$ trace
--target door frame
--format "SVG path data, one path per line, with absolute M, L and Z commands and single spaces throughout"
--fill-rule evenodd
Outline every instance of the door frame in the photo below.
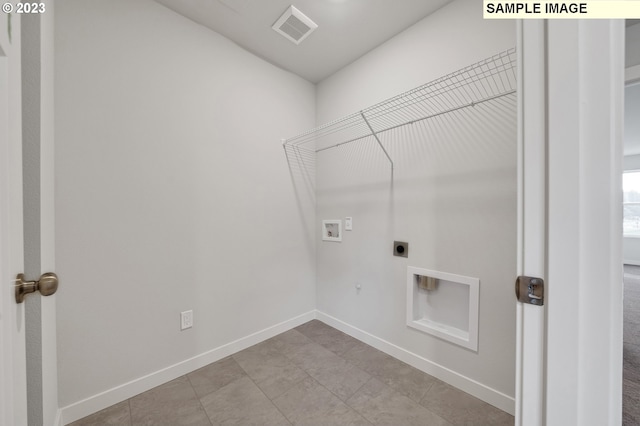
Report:
M 539 277 L 547 282 L 546 269 L 546 200 L 546 93 L 546 45 L 545 40 L 546 22 L 542 20 L 521 20 L 517 22 L 518 82 L 518 192 L 518 240 L 517 275 Z M 516 397 L 515 424 L 529 426 L 544 424 L 544 392 L 545 306 L 536 306 L 516 302 Z
M 518 273 L 539 273 L 546 281 L 545 307 L 532 309 L 518 304 L 517 347 L 516 425 L 620 424 L 622 411 L 622 233 L 621 193 L 624 68 L 624 20 L 552 20 L 547 21 L 523 21 L 518 24 L 519 49 L 524 62 L 519 127 L 523 172 L 522 188 L 524 197 L 519 204 L 523 219 L 519 234 L 519 246 L 523 252 L 518 267 Z M 527 232 L 530 219 L 538 223 L 531 240 Z M 536 93 L 528 89 L 532 78 L 539 80 Z M 528 168 L 545 172 L 528 179 Z M 528 269 L 530 254 L 537 263 L 535 269 Z M 531 182 L 534 186 L 534 203 L 529 199 Z

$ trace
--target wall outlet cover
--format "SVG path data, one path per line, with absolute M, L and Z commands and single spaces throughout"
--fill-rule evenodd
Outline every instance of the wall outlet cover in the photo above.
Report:
M 183 330 L 194 327 L 193 326 L 193 313 L 192 309 L 187 311 L 181 312 L 181 330 Z

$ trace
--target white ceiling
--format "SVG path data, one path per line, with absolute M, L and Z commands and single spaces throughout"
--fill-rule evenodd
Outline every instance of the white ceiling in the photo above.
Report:
M 324 79 L 452 0 L 217 0 L 155 0 L 167 7 L 188 18 L 225 36 L 247 50 L 280 67 L 290 71 L 314 83 Z M 298 46 L 275 32 L 271 27 L 291 4 L 318 24 L 318 29 Z

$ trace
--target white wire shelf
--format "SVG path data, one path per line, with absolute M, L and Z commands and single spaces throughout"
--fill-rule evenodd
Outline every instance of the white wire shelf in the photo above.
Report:
M 367 138 L 373 136 L 391 163 L 393 170 L 393 163 L 378 136 L 396 128 L 483 103 L 514 93 L 516 89 L 516 50 L 512 48 L 444 76 L 414 89 L 391 98 L 358 112 L 326 124 L 285 140 L 283 148 L 301 148 L 319 152 Z

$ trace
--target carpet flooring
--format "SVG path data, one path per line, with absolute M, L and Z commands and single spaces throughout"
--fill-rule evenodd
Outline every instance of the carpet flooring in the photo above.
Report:
M 640 425 L 640 266 L 624 265 L 624 327 L 623 350 L 623 426 Z

